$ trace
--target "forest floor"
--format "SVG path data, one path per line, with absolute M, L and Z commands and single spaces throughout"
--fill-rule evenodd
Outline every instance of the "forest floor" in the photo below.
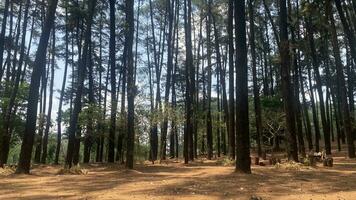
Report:
M 352 200 L 356 199 L 356 159 L 345 159 L 346 152 L 334 153 L 334 166 L 330 168 L 324 167 L 319 162 L 316 168 L 304 167 L 289 169 L 269 165 L 263 166 L 252 166 L 252 175 L 235 173 L 233 165 L 227 166 L 223 159 L 218 159 L 211 161 L 200 159 L 185 166 L 181 161 L 170 160 L 162 164 L 153 165 L 149 163 L 137 164 L 134 170 L 126 170 L 123 166 L 102 164 L 94 164 L 82 166 L 88 173 L 84 175 L 58 175 L 61 166 L 43 165 L 35 165 L 30 175 L 0 174 L 0 200 L 15 199 L 109 199 L 199 199 L 203 200 L 212 199 L 249 199 L 253 196 L 260 197 L 264 200 L 274 199 L 279 200 Z

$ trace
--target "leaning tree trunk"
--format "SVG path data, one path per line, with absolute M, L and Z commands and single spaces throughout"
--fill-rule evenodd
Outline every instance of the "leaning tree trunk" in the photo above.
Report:
M 51 126 L 51 116 L 52 112 L 53 96 L 54 77 L 55 67 L 55 39 L 56 41 L 55 34 L 55 27 L 53 28 L 52 37 L 53 37 L 52 44 L 52 52 L 51 71 L 50 90 L 49 99 L 48 112 L 46 118 L 46 125 L 43 140 L 42 150 L 41 163 L 45 164 L 47 160 L 47 148 L 48 144 L 49 130 Z
M 41 76 L 43 76 L 43 72 L 45 67 L 46 55 L 49 37 L 52 27 L 54 23 L 56 7 L 57 7 L 58 0 L 50 0 L 48 8 L 46 18 L 38 46 L 34 63 L 34 67 L 32 72 L 31 79 L 29 94 L 27 108 L 27 114 L 24 134 L 23 138 L 18 166 L 16 173 L 29 173 L 30 169 L 31 161 L 32 149 L 34 141 L 34 136 L 36 128 L 37 108 L 37 103 L 39 95 L 39 89 Z
M 4 124 L 2 134 L 0 133 L 0 137 L 2 137 L 2 140 L 0 140 L 0 149 L 1 147 L 0 156 L 0 168 L 7 162 L 10 145 L 11 134 L 10 129 L 11 120 L 16 113 L 17 105 L 16 107 L 15 102 L 19 87 L 20 83 L 20 78 L 22 71 L 22 65 L 24 60 L 25 50 L 26 31 L 27 27 L 28 17 L 30 2 L 31 1 L 27 0 L 26 3 L 24 16 L 24 20 L 22 28 L 22 35 L 20 51 L 20 56 L 18 64 L 18 68 L 16 73 L 15 82 L 11 94 L 8 105 L 3 116 L 4 118 Z M 0 59 L 2 59 L 1 46 L 3 42 L 1 38 L 3 33 L 0 33 Z M 2 70 L 2 61 L 0 61 L 0 82 L 1 80 L 3 71 Z M 4 19 L 7 11 L 6 4 L 5 8 Z M 7 24 L 3 22 L 4 24 Z
M 6 0 L 5 3 L 4 11 L 2 21 L 0 36 L 0 81 L 2 78 L 2 76 L 4 72 L 4 69 L 2 68 L 3 64 L 3 55 L 5 47 L 5 40 L 6 24 L 9 11 L 9 0 Z
M 350 112 L 347 100 L 347 96 L 346 85 L 345 79 L 343 71 L 343 67 L 340 54 L 339 46 L 335 24 L 335 21 L 331 11 L 331 7 L 330 0 L 326 0 L 326 6 L 327 16 L 330 21 L 331 41 L 333 49 L 334 58 L 335 58 L 337 78 L 337 87 L 339 91 L 339 97 L 342 110 L 344 130 L 347 139 L 348 151 L 348 157 L 352 158 L 356 157 L 355 154 L 354 140 L 352 134 L 352 130 Z M 340 2 L 339 0 L 335 0 L 337 7 Z M 341 18 L 342 12 L 341 13 L 338 7 L 338 9 Z
M 96 0 L 88 1 L 88 10 L 87 21 L 86 19 L 87 24 L 85 32 L 85 36 L 84 44 L 82 52 L 83 53 L 78 66 L 79 75 L 77 84 L 78 82 L 76 93 L 73 110 L 71 116 L 68 132 L 69 137 L 68 141 L 67 154 L 65 165 L 66 168 L 71 168 L 74 161 L 75 155 L 74 157 L 75 148 L 79 147 L 80 144 L 77 140 L 77 145 L 75 145 L 77 139 L 76 135 L 78 128 L 78 120 L 79 114 L 81 110 L 82 104 L 82 95 L 83 91 L 86 68 L 89 58 L 89 47 L 91 40 L 91 29 L 93 21 L 93 17 L 95 8 Z
M 330 130 L 330 127 L 326 120 L 325 108 L 324 97 L 323 98 L 324 93 L 322 89 L 322 85 L 321 78 L 319 70 L 319 64 L 317 60 L 316 50 L 314 42 L 314 35 L 311 26 L 311 21 L 308 17 L 306 24 L 307 35 L 309 43 L 310 49 L 311 58 L 316 80 L 316 86 L 319 98 L 320 106 L 320 112 L 323 129 L 325 145 L 326 154 L 331 154 Z

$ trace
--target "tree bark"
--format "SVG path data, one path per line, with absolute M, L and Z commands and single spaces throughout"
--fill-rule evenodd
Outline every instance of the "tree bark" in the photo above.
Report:
M 261 141 L 260 136 L 261 138 L 262 124 L 261 107 L 260 100 L 259 87 L 257 81 L 256 57 L 255 44 L 255 36 L 254 17 L 253 0 L 249 0 L 248 7 L 249 13 L 250 33 L 249 41 L 250 45 L 251 59 L 252 68 L 253 82 L 254 103 L 255 116 L 256 124 L 256 137 L 257 149 L 258 157 L 261 157 L 262 155 Z
M 68 142 L 67 153 L 65 165 L 66 168 L 71 168 L 73 163 L 75 164 L 75 156 L 74 154 L 75 150 L 75 146 L 78 150 L 80 144 L 76 135 L 77 131 L 80 135 L 80 131 L 78 131 L 78 120 L 79 114 L 81 110 L 82 104 L 82 95 L 84 86 L 84 82 L 86 70 L 86 66 L 89 60 L 89 47 L 91 40 L 91 29 L 93 21 L 94 12 L 95 10 L 96 0 L 91 0 L 93 1 L 88 1 L 88 13 L 86 21 L 87 24 L 84 37 L 85 38 L 83 47 L 82 52 L 82 56 L 79 63 L 78 68 L 79 73 L 78 74 L 78 78 L 77 87 L 73 110 L 71 116 L 68 132 L 69 137 Z
M 50 89 L 49 99 L 48 112 L 46 118 L 46 125 L 43 140 L 42 150 L 41 163 L 45 164 L 47 160 L 47 148 L 48 144 L 49 130 L 51 126 L 51 116 L 52 112 L 53 96 L 54 79 L 55 67 L 55 58 L 56 54 L 55 50 L 56 46 L 55 40 L 56 42 L 55 31 L 55 26 L 54 24 L 52 35 L 53 39 L 52 40 L 52 51 L 51 70 Z
M 235 170 L 239 172 L 247 173 L 251 173 L 251 168 L 250 149 L 249 126 L 248 94 L 248 77 L 247 56 L 246 33 L 245 6 L 245 0 L 239 0 L 235 2 L 235 9 L 236 51 L 236 84 L 237 88 L 236 93 L 237 94 L 236 99 L 236 147 L 237 145 L 236 154 L 236 166 Z
M 34 140 L 34 136 L 36 127 L 37 107 L 37 103 L 39 95 L 40 80 L 45 67 L 46 53 L 49 37 L 52 27 L 54 23 L 56 7 L 57 7 L 58 0 L 50 0 L 47 12 L 46 19 L 44 24 L 37 51 L 33 69 L 31 77 L 31 81 L 28 100 L 26 121 L 24 134 L 23 138 L 18 166 L 16 173 L 30 173 L 31 157 L 33 144 Z
M 127 142 L 126 167 L 132 169 L 134 165 L 134 143 L 135 139 L 134 120 L 134 103 L 135 95 L 137 91 L 134 81 L 134 77 L 133 54 L 133 48 L 134 26 L 134 0 L 125 0 L 126 8 L 126 20 L 128 27 L 127 26 L 126 37 L 125 42 L 127 46 L 127 56 L 128 62 L 127 75 L 128 73 L 127 79 L 128 83 L 127 86 L 128 92 L 127 96 L 128 104 L 127 131 L 128 135 Z
M 282 93 L 284 104 L 284 108 L 286 115 L 286 122 L 287 126 L 286 137 L 286 146 L 288 157 L 288 159 L 295 160 L 293 161 L 298 161 L 298 152 L 296 140 L 295 120 L 295 116 L 293 112 L 294 103 L 294 99 L 293 90 L 291 90 L 290 69 L 290 64 L 289 43 L 287 27 L 288 26 L 287 21 L 287 15 L 286 0 L 281 0 L 280 3 L 280 51 L 281 69 Z
M 116 123 L 116 112 L 117 108 L 116 93 L 116 75 L 115 54 L 115 45 L 116 47 L 115 38 L 115 0 L 111 0 L 109 1 L 110 7 L 110 37 L 109 48 L 110 70 L 111 94 L 111 109 L 110 122 L 109 139 L 108 160 L 108 162 L 114 162 L 115 160 L 115 145 Z

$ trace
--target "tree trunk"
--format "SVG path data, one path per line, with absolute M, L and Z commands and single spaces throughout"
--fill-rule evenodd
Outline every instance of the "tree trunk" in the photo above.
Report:
M 233 24 L 234 14 L 233 16 L 234 6 L 233 0 L 229 0 L 228 5 L 228 26 L 227 30 L 228 34 L 229 56 L 229 138 L 228 142 L 229 146 L 229 155 L 230 159 L 235 159 L 235 115 L 234 86 L 234 53 Z
M 30 2 L 31 1 L 27 0 L 26 3 L 25 7 L 24 20 L 22 28 L 22 35 L 20 51 L 20 56 L 18 64 L 18 68 L 16 74 L 15 81 L 14 79 L 14 84 L 9 101 L 9 103 L 3 116 L 4 118 L 4 124 L 2 134 L 2 140 L 0 140 L 0 149 L 1 147 L 0 156 L 0 167 L 3 167 L 3 164 L 7 163 L 8 155 L 10 147 L 9 142 L 10 144 L 11 136 L 10 127 L 12 123 L 10 122 L 13 117 L 11 116 L 16 114 L 16 111 L 17 107 L 15 104 L 16 97 L 18 92 L 20 81 L 20 77 L 22 73 L 22 66 L 24 58 L 25 44 L 26 35 L 27 31 L 26 32 L 27 27 L 28 17 Z M 1 82 L 2 74 L 2 61 L 0 61 L 0 66 L 1 70 L 0 75 L 0 80 Z M 0 33 L 0 45 L 2 45 L 1 42 L 2 33 Z M 1 60 L 3 55 L 1 52 L 0 54 Z M 5 11 L 6 13 L 8 8 L 5 7 Z M 0 46 L 0 52 L 3 51 Z M 0 136 L 1 138 L 1 133 Z
M 167 1 L 168 19 L 168 27 L 167 48 L 167 73 L 166 77 L 165 98 L 164 96 L 165 111 L 163 125 L 162 131 L 161 134 L 161 154 L 160 159 L 165 161 L 166 157 L 167 135 L 168 123 L 168 114 L 166 110 L 169 105 L 169 97 L 171 84 L 171 80 L 173 64 L 173 44 L 174 44 L 172 39 L 173 35 L 173 26 L 174 14 L 173 16 L 174 1 L 169 0 Z
M 49 37 L 52 27 L 54 23 L 56 7 L 57 7 L 58 0 L 50 0 L 48 9 L 46 17 L 45 24 L 43 28 L 35 58 L 34 66 L 31 77 L 31 81 L 28 100 L 27 109 L 27 114 L 24 134 L 23 138 L 18 166 L 16 173 L 29 173 L 30 169 L 32 149 L 33 145 L 36 126 L 37 110 L 37 103 L 39 95 L 39 91 L 40 81 L 42 75 L 45 67 L 46 53 Z
M 236 94 L 236 131 L 237 135 L 236 140 L 236 166 L 235 170 L 239 172 L 247 173 L 251 173 L 250 164 L 251 166 L 250 151 L 249 124 L 248 95 L 248 76 L 247 57 L 246 34 L 245 6 L 245 0 L 239 0 L 235 2 L 235 9 L 236 51 L 236 87 L 237 85 Z
M 55 58 L 56 54 L 55 49 L 56 45 L 55 40 L 56 42 L 55 33 L 55 26 L 54 24 L 52 35 L 53 38 L 52 43 L 52 52 L 51 71 L 50 90 L 49 99 L 48 112 L 46 118 L 46 125 L 43 140 L 42 150 L 41 163 L 45 164 L 47 160 L 47 148 L 48 144 L 49 130 L 51 126 L 51 116 L 52 112 L 53 96 L 54 77 L 55 67 Z
M 5 47 L 5 37 L 6 27 L 7 19 L 9 11 L 9 0 L 5 0 L 5 4 L 3 16 L 2 21 L 0 36 L 0 81 L 2 78 L 2 76 L 4 72 L 3 65 L 3 55 Z
M 206 120 L 207 143 L 207 156 L 208 160 L 211 160 L 213 156 L 213 145 L 212 124 L 211 103 L 212 78 L 212 67 L 211 56 L 212 52 L 211 37 L 210 35 L 211 31 L 211 7 L 212 1 L 208 0 L 207 4 L 208 8 L 207 18 L 206 25 L 207 48 L 207 60 L 208 64 L 207 69 L 207 109 L 205 112 L 207 113 Z
M 185 107 L 186 111 L 186 121 L 184 133 L 184 151 L 185 165 L 191 159 L 193 142 L 192 140 L 193 136 L 193 124 L 194 118 L 193 113 L 194 109 L 193 106 L 194 95 L 193 97 L 194 87 L 194 69 L 192 49 L 191 25 L 191 12 L 192 14 L 191 0 L 184 0 L 184 16 L 185 34 L 186 56 L 185 76 L 186 82 L 186 89 L 185 93 L 186 103 Z
M 79 73 L 77 85 L 76 95 L 75 97 L 73 110 L 71 116 L 68 132 L 69 137 L 68 142 L 67 153 L 65 165 L 66 168 L 71 168 L 74 161 L 75 155 L 74 156 L 75 148 L 79 149 L 79 145 L 78 138 L 76 138 L 76 133 L 81 131 L 78 131 L 78 120 L 79 114 L 81 110 L 82 104 L 82 95 L 84 86 L 84 82 L 86 70 L 86 66 L 89 60 L 89 47 L 91 40 L 91 29 L 93 21 L 93 17 L 95 8 L 96 0 L 88 1 L 88 13 L 86 21 L 87 24 L 84 37 L 85 37 L 84 44 L 82 51 L 82 56 L 79 63 L 78 68 Z M 76 142 L 77 140 L 77 144 L 75 144 Z
M 290 66 L 289 42 L 288 38 L 287 21 L 287 16 L 286 0 L 281 0 L 280 3 L 280 51 L 281 69 L 282 93 L 284 103 L 284 107 L 286 115 L 286 123 L 287 127 L 286 136 L 286 146 L 288 157 L 288 159 L 291 159 L 298 162 L 298 152 L 296 140 L 295 120 L 295 116 L 293 112 L 294 103 L 294 99 L 293 90 L 291 90 Z
M 127 131 L 128 135 L 127 140 L 127 144 L 126 167 L 132 169 L 134 165 L 134 143 L 135 139 L 134 120 L 134 101 L 136 93 L 137 93 L 136 88 L 134 81 L 134 77 L 133 54 L 133 48 L 134 26 L 134 0 L 125 0 L 126 8 L 126 22 L 128 26 L 126 31 L 126 35 L 125 42 L 127 46 L 127 59 L 128 63 L 127 74 L 127 83 L 128 81 L 127 87 L 128 91 L 127 98 L 128 104 Z
M 341 22 L 347 39 L 350 47 L 351 55 L 353 59 L 353 60 L 356 64 L 356 44 L 355 33 L 353 33 L 351 24 L 349 24 L 345 16 L 340 0 L 334 0 L 336 7 L 337 10 L 340 17 Z
M 117 108 L 116 93 L 116 75 L 115 54 L 115 45 L 116 47 L 115 38 L 115 34 L 116 36 L 115 29 L 115 0 L 111 0 L 109 1 L 110 7 L 110 34 L 109 51 L 110 67 L 110 71 L 111 93 L 111 107 L 110 124 L 109 137 L 108 162 L 114 162 L 115 160 L 115 144 L 116 124 L 116 112 Z
M 340 55 L 339 44 L 337 39 L 337 35 L 336 31 L 334 18 L 331 11 L 331 7 L 330 0 L 326 0 L 326 15 L 330 21 L 331 39 L 335 61 L 336 66 L 337 80 L 338 95 L 341 102 L 342 111 L 343 119 L 344 131 L 347 139 L 348 153 L 349 158 L 355 158 L 355 153 L 354 140 L 352 134 L 351 120 L 349 107 L 347 101 L 347 97 L 346 84 L 344 75 L 343 71 L 343 67 Z M 342 16 L 343 15 L 340 4 L 340 0 L 335 0 L 336 5 L 341 19 L 343 21 Z M 343 22 L 344 29 L 345 29 L 345 25 Z
M 326 118 L 324 101 L 321 78 L 319 70 L 319 66 L 317 58 L 315 45 L 314 42 L 314 34 L 311 28 L 311 23 L 309 18 L 308 17 L 306 24 L 307 35 L 309 43 L 310 49 L 311 58 L 316 80 L 316 86 L 319 98 L 320 108 L 320 112 L 323 129 L 325 145 L 326 154 L 331 154 L 330 129 L 328 122 L 327 124 Z
M 66 2 L 65 13 L 65 62 L 63 78 L 60 95 L 59 102 L 59 104 L 57 116 L 57 142 L 56 146 L 55 159 L 54 164 L 59 164 L 59 157 L 61 145 L 62 133 L 62 118 L 63 110 L 62 112 L 63 100 L 65 91 L 67 76 L 68 65 L 69 59 L 69 49 L 68 45 L 69 41 L 68 28 L 68 2 Z
M 261 110 L 259 88 L 257 81 L 256 59 L 255 44 L 255 36 L 254 17 L 253 4 L 253 0 L 249 0 L 248 7 L 249 13 L 250 33 L 250 38 L 249 36 L 250 41 L 251 61 L 252 65 L 253 83 L 254 103 L 255 116 L 256 124 L 256 137 L 257 149 L 258 157 L 262 157 L 261 138 L 260 140 L 262 128 L 262 121 Z

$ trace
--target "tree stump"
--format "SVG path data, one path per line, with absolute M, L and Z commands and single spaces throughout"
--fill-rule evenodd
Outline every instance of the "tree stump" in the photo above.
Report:
M 255 165 L 259 165 L 259 157 L 255 157 L 254 160 Z
M 265 150 L 263 151 L 262 152 L 262 159 L 265 160 L 267 159 L 267 155 Z
M 278 164 L 276 163 L 278 162 L 276 158 L 272 157 L 269 159 L 269 164 L 272 165 Z
M 325 158 L 323 161 L 323 166 L 326 167 L 333 167 L 333 158 L 332 158 L 328 157 L 330 158 Z

